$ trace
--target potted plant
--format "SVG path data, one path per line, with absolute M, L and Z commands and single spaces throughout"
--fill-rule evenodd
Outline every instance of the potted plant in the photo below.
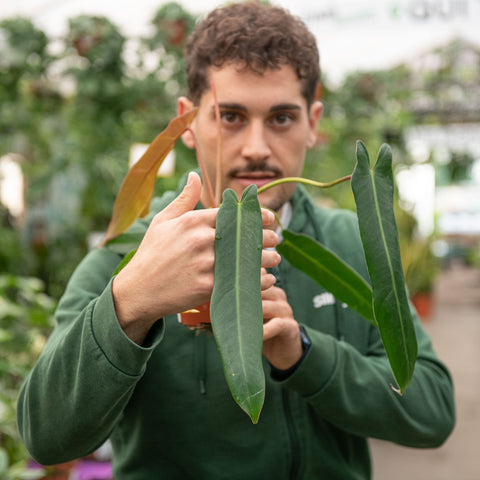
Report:
M 402 261 L 404 269 L 406 285 L 407 285 L 410 297 L 419 314 L 420 318 L 426 319 L 431 316 L 433 309 L 433 290 L 434 284 L 438 271 L 438 263 L 436 258 L 432 251 L 432 236 L 424 238 L 412 239 L 406 244 L 402 250 Z
M 212 328 L 222 359 L 225 377 L 234 398 L 255 424 L 258 420 L 265 394 L 265 381 L 261 357 L 263 317 L 260 284 L 262 225 L 258 193 L 277 184 L 290 181 L 310 184 L 322 188 L 331 187 L 341 182 L 350 181 L 356 203 L 360 232 L 371 283 L 367 283 L 361 276 L 331 251 L 310 237 L 283 230 L 283 240 L 277 249 L 291 264 L 307 274 L 338 299 L 362 315 L 365 319 L 378 328 L 400 393 L 410 384 L 416 359 L 417 347 L 401 264 L 398 236 L 393 209 L 393 181 L 391 148 L 386 144 L 380 148 L 376 162 L 372 167 L 364 144 L 358 140 L 356 152 L 357 163 L 353 174 L 326 184 L 302 178 L 284 178 L 263 187 L 257 192 L 256 186 L 247 186 L 240 201 L 232 190 L 225 190 L 217 217 L 215 251 L 215 280 L 210 306 Z M 164 158 L 192 121 L 197 112 L 193 110 L 171 121 L 168 127 L 154 140 L 145 154 L 127 174 L 116 199 L 112 218 L 102 243 L 125 254 L 117 272 L 130 260 L 144 232 L 126 231 L 138 217 L 147 212 L 155 180 L 155 174 Z M 214 189 L 209 185 L 212 206 L 220 204 L 221 185 Z M 203 174 L 204 182 L 209 183 L 208 175 Z M 232 319 L 227 325 L 224 318 Z M 198 158 L 202 170 L 202 160 Z

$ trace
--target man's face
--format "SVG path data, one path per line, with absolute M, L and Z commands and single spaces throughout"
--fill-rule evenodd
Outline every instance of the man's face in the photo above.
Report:
M 220 112 L 221 134 L 221 189 L 232 188 L 239 197 L 248 185 L 254 184 L 260 187 L 279 178 L 301 175 L 306 150 L 315 144 L 316 128 L 322 107 L 321 102 L 316 102 L 308 109 L 306 100 L 301 93 L 301 84 L 292 67 L 284 66 L 278 70 L 267 70 L 263 75 L 247 70 L 240 70 L 234 63 L 220 68 L 211 68 L 210 79 L 215 88 Z M 197 146 L 212 184 L 215 185 L 218 141 L 218 133 L 213 90 L 208 90 L 201 96 L 198 113 L 192 126 L 196 138 Z M 291 198 L 296 184 L 288 183 L 268 190 L 259 196 L 261 205 L 277 211 Z M 193 106 L 183 97 L 179 102 L 179 114 Z M 201 198 L 203 205 L 209 205 L 205 182 Z M 192 137 L 188 134 L 183 138 L 187 145 L 193 147 Z

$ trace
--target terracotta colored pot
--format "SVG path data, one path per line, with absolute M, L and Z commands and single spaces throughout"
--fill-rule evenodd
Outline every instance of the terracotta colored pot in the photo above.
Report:
M 421 319 L 425 320 L 431 317 L 433 310 L 433 295 L 428 292 L 426 293 L 419 293 L 415 294 L 412 298 L 412 302 L 414 305 Z
M 179 315 L 179 319 L 180 323 L 190 327 L 200 327 L 206 325 L 210 325 L 211 323 L 209 311 L 210 311 L 210 302 L 208 302 L 199 306 L 194 310 L 198 310 L 198 312 L 192 311 L 184 312 Z

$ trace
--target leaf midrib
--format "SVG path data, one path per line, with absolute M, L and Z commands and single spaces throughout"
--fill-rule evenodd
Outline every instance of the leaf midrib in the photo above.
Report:
M 235 298 L 237 317 L 237 335 L 242 368 L 244 374 L 243 378 L 247 378 L 247 373 L 245 367 L 246 364 L 244 355 L 243 342 L 243 337 L 240 322 L 240 293 L 241 289 L 240 280 L 240 263 L 242 222 L 242 221 L 242 201 L 237 202 L 237 213 L 236 236 L 236 249 L 235 256 L 236 254 L 235 265 L 236 272 L 235 283 Z M 248 385 L 245 381 L 245 388 L 248 393 Z M 251 397 L 250 393 L 247 398 L 249 402 Z
M 405 357 L 408 362 L 408 352 L 406 346 L 407 345 L 402 312 L 400 306 L 400 301 L 398 295 L 390 254 L 387 245 L 385 233 L 383 228 L 382 217 L 380 209 L 375 181 L 375 171 L 370 169 L 369 168 L 375 207 L 377 213 L 378 223 L 385 252 L 387 259 L 391 280 L 393 290 L 396 302 L 396 306 L 399 317 L 401 319 L 400 326 L 401 327 L 402 343 L 403 349 L 405 353 Z

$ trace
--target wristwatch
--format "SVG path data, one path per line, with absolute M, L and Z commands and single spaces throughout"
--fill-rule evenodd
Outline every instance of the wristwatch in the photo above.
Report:
M 311 345 L 311 342 L 302 326 L 299 327 L 300 336 L 302 344 L 302 349 L 304 354 L 306 353 Z M 302 355 L 302 359 L 303 357 L 305 355 Z

